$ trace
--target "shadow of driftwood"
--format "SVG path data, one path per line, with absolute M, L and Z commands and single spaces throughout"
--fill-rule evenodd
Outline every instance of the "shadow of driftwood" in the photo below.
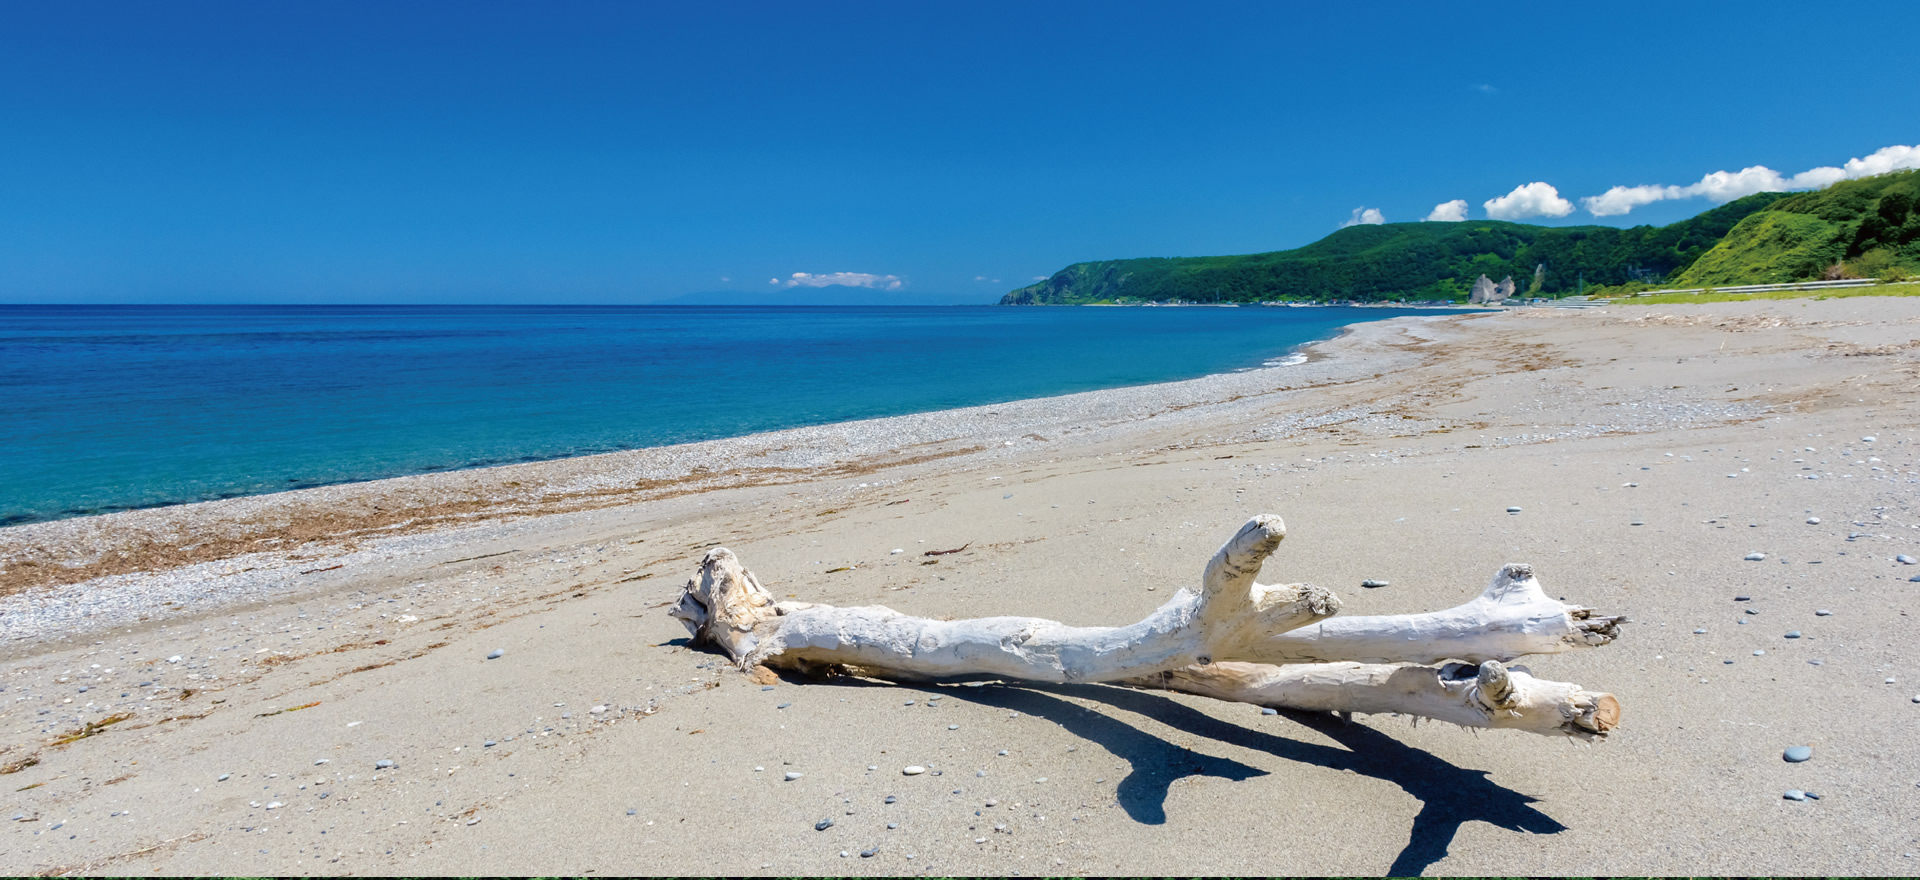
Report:
M 1234 760 L 1200 754 L 1103 714 L 1075 704 L 1061 697 L 1088 699 L 1148 717 L 1183 732 L 1265 752 L 1286 760 L 1357 773 L 1397 784 L 1423 804 L 1413 823 L 1407 845 L 1384 873 L 1393 876 L 1415 876 L 1446 855 L 1459 826 L 1467 822 L 1482 821 L 1509 830 L 1543 834 L 1565 831 L 1565 826 L 1531 806 L 1535 799 L 1489 781 L 1488 772 L 1461 768 L 1371 728 L 1324 713 L 1283 713 L 1283 717 L 1326 735 L 1345 749 L 1303 742 L 1217 719 L 1159 694 L 1104 686 L 992 685 L 938 690 L 948 697 L 1022 713 L 1051 721 L 1126 760 L 1133 769 L 1117 788 L 1117 801 L 1130 817 L 1144 824 L 1164 824 L 1166 799 L 1172 782 L 1190 776 L 1210 776 L 1240 781 L 1268 772 Z

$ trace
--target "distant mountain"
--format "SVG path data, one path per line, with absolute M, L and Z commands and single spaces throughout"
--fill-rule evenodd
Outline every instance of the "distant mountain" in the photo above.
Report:
M 1789 196 L 1779 192 L 1747 196 L 1672 225 L 1620 228 L 1600 226 L 1550 227 L 1491 220 L 1351 226 L 1298 249 L 1237 256 L 1122 259 L 1072 264 L 1046 280 L 1005 294 L 1002 304 L 1062 304 L 1159 301 L 1217 302 L 1464 299 L 1477 277 L 1514 278 L 1522 294 L 1569 294 L 1582 284 L 1589 287 L 1639 281 L 1660 281 L 1685 271 L 1741 221 Z
M 992 294 L 947 294 L 913 293 L 836 286 L 817 288 L 796 288 L 773 291 L 710 291 L 690 293 L 656 301 L 652 305 L 807 306 L 923 306 L 992 305 L 995 301 Z
M 1815 279 L 1831 274 L 1853 277 L 1892 277 L 1920 275 L 1920 171 L 1906 171 L 1837 183 L 1823 190 L 1795 194 L 1741 220 L 1719 242 L 1673 280 L 1676 286 L 1736 285 Z

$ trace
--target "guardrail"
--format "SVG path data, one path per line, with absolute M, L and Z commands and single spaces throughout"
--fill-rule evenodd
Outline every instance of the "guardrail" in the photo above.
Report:
M 1734 286 L 1719 286 L 1688 289 L 1670 289 L 1646 291 L 1634 293 L 1632 297 L 1678 294 L 1695 294 L 1710 291 L 1717 293 L 1752 293 L 1795 290 L 1816 290 L 1870 286 L 1881 283 L 1875 279 L 1847 279 L 1841 280 Z

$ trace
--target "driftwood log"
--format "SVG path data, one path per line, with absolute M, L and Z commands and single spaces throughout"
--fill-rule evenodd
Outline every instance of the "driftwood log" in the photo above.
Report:
M 1399 713 L 1474 727 L 1513 729 L 1585 739 L 1601 738 L 1620 721 L 1620 705 L 1613 695 L 1533 677 L 1524 667 L 1504 665 L 1519 657 L 1605 645 L 1626 620 L 1552 600 L 1525 564 L 1506 564 L 1478 597 L 1451 609 L 1424 614 L 1336 617 L 1340 602 L 1330 591 L 1308 584 L 1263 585 L 1254 580 L 1285 534 L 1280 517 L 1259 515 L 1244 526 L 1208 561 L 1197 593 L 1184 589 L 1142 621 L 1119 627 L 1078 627 L 1039 618 L 993 617 L 946 621 L 908 616 L 880 606 L 842 607 L 778 600 L 724 547 L 708 552 L 671 613 L 688 627 L 694 643 L 715 645 L 744 670 L 761 666 L 818 674 L 837 671 L 883 679 L 937 681 L 993 679 L 1114 684 L 1165 689 L 1269 707 L 1349 713 Z

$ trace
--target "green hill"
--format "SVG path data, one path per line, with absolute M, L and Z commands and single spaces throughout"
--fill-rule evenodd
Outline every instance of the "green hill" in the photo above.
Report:
M 1477 276 L 1511 277 L 1528 292 L 1539 269 L 1537 294 L 1563 295 L 1577 288 L 1640 283 L 1703 286 L 1817 279 L 1827 275 L 1888 278 L 1920 274 L 1920 170 L 1840 182 L 1816 192 L 1754 194 L 1665 227 L 1548 227 L 1499 221 L 1391 224 L 1349 227 L 1298 249 L 1234 256 L 1125 259 L 1075 263 L 1041 282 L 1007 293 L 1001 304 L 1061 304 L 1163 301 L 1215 302 L 1456 299 L 1465 296 Z
M 1906 171 L 1837 183 L 1824 190 L 1790 195 L 1739 221 L 1721 241 L 1672 278 L 1675 286 L 1693 287 L 1817 279 L 1826 275 L 1890 278 L 1920 273 L 1920 171 Z

